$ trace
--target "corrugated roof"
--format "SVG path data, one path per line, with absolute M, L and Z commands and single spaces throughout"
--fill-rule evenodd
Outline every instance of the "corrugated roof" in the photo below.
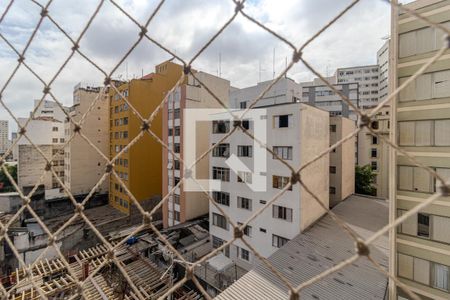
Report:
M 355 252 L 354 241 L 327 215 L 303 233 L 298 235 L 268 258 L 272 265 L 289 280 L 292 285 L 296 286 L 327 270 L 342 261 L 352 256 Z M 356 299 L 384 299 L 388 279 L 372 265 L 366 258 L 362 257 L 350 265 L 326 277 L 303 290 L 300 295 L 300 299 Z M 333 210 L 339 217 L 347 222 L 353 230 L 363 238 L 367 238 L 388 223 L 388 205 L 385 201 L 358 196 L 351 196 L 345 201 L 336 206 Z M 288 289 L 285 284 L 264 265 L 260 263 L 223 292 L 215 299 L 288 299 Z M 371 247 L 371 256 L 387 269 L 388 264 L 387 247 L 388 237 L 384 236 Z

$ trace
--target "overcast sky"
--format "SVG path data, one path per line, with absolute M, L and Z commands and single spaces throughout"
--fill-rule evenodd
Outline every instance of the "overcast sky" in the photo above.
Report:
M 383 38 L 389 35 L 390 8 L 386 1 L 376 0 L 363 0 L 304 50 L 304 58 L 325 75 L 332 75 L 336 68 L 376 63 L 376 52 L 384 43 Z M 273 53 L 275 48 L 275 72 L 279 73 L 284 68 L 286 56 L 289 60 L 292 54 L 283 43 L 239 15 L 223 33 L 193 64 L 196 69 L 217 75 L 220 52 L 222 77 L 230 80 L 233 86 L 242 87 L 255 84 L 260 79 L 267 80 L 273 77 Z M 188 59 L 210 38 L 233 13 L 235 4 L 230 0 L 167 0 L 148 28 L 150 35 L 183 58 Z M 347 5 L 351 0 L 248 0 L 244 11 L 299 46 Z M 139 28 L 106 0 L 100 11 L 80 43 L 80 49 L 106 71 L 110 71 L 138 37 Z M 66 37 L 46 19 L 26 54 L 26 62 L 46 81 L 50 80 L 70 53 L 72 45 Z M 0 26 L 0 32 L 21 52 L 39 19 L 40 9 L 29 0 L 16 1 Z M 42 84 L 22 66 L 3 94 L 3 99 L 17 116 L 27 116 L 32 107 L 33 100 L 42 97 Z M 101 83 L 104 76 L 79 55 L 75 55 L 52 85 L 52 90 L 65 105 L 71 105 L 73 86 L 79 82 L 92 83 Z M 49 9 L 49 13 L 68 33 L 75 40 L 97 6 L 98 0 L 54 0 Z M 155 64 L 171 57 L 145 39 L 119 68 L 115 75 L 126 79 L 128 68 L 128 79 L 153 71 Z M 154 0 L 118 0 L 120 4 L 140 23 L 144 23 L 158 3 Z M 17 57 L 4 41 L 0 40 L 0 86 L 4 85 L 17 63 Z M 299 63 L 290 71 L 289 76 L 298 82 L 312 79 L 313 75 Z M 4 109 L 0 107 L 0 119 L 10 119 Z M 0 14 L 4 11 L 7 1 L 0 1 Z M 10 130 L 16 128 L 16 124 L 10 124 Z

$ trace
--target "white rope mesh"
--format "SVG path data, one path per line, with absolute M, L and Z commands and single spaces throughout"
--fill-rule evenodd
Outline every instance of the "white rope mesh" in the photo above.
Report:
M 368 258 L 378 270 L 390 278 L 406 293 L 413 299 L 420 299 L 412 291 L 380 266 L 371 256 L 369 246 L 384 234 L 424 208 L 440 197 L 449 193 L 450 187 L 436 171 L 422 164 L 412 155 L 399 148 L 397 144 L 370 127 L 372 119 L 385 105 L 394 102 L 398 93 L 424 72 L 430 65 L 443 56 L 448 47 L 447 43 L 412 76 L 392 93 L 368 114 L 359 109 L 302 56 L 302 51 L 356 5 L 360 1 L 354 0 L 304 43 L 298 46 L 250 15 L 245 10 L 245 1 L 232 0 L 235 6 L 234 12 L 213 36 L 189 59 L 184 59 L 150 35 L 148 29 L 152 21 L 166 1 L 161 0 L 143 24 L 139 22 L 114 0 L 99 0 L 95 9 L 76 39 L 72 38 L 52 16 L 49 10 L 53 1 L 49 0 L 44 6 L 35 0 L 28 0 L 41 9 L 40 18 L 23 49 L 17 49 L 9 39 L 0 31 L 0 39 L 17 55 L 18 61 L 13 70 L 1 70 L 10 73 L 6 81 L 0 88 L 0 103 L 19 127 L 19 137 L 1 158 L 1 167 L 22 200 L 22 205 L 15 215 L 5 223 L 0 222 L 0 239 L 6 242 L 25 271 L 25 277 L 33 278 L 33 270 L 51 247 L 55 249 L 60 260 L 77 289 L 73 299 L 80 295 L 86 297 L 85 292 L 88 284 L 95 281 L 99 271 L 106 266 L 114 266 L 127 282 L 135 299 L 147 299 L 116 255 L 118 251 L 125 243 L 127 239 L 145 228 L 151 228 L 176 258 L 186 269 L 186 276 L 158 297 L 163 298 L 175 292 L 187 282 L 191 280 L 206 299 L 210 297 L 195 276 L 194 268 L 217 254 L 229 245 L 239 239 L 284 283 L 290 292 L 292 299 L 297 299 L 301 290 L 350 264 L 363 256 Z M 358 128 L 348 135 L 303 165 L 293 166 L 281 158 L 258 139 L 256 142 L 284 164 L 290 171 L 292 175 L 289 183 L 261 208 L 257 210 L 241 225 L 234 223 L 230 217 L 211 197 L 207 190 L 203 190 L 211 205 L 215 206 L 232 226 L 234 237 L 195 262 L 189 262 L 171 244 L 152 222 L 152 217 L 183 183 L 185 178 L 180 180 L 152 211 L 146 211 L 127 187 L 115 170 L 114 165 L 121 155 L 127 151 L 147 134 L 157 142 L 174 157 L 184 164 L 183 160 L 150 129 L 157 113 L 161 111 L 168 98 L 166 97 L 150 115 L 144 116 L 123 96 L 111 81 L 117 70 L 144 39 L 148 41 L 183 64 L 184 69 L 171 91 L 175 91 L 184 81 L 186 76 L 193 76 L 206 91 L 223 107 L 228 110 L 225 99 L 221 99 L 192 71 L 194 62 L 235 19 L 239 14 L 289 47 L 292 51 L 292 57 L 283 70 L 248 106 L 240 118 L 233 115 L 233 118 L 243 120 L 248 111 L 253 108 L 278 81 L 296 64 L 300 62 L 322 81 L 356 112 L 360 120 Z M 410 160 L 415 165 L 429 172 L 443 186 L 440 190 L 365 240 L 361 239 L 345 222 L 326 206 L 316 194 L 303 182 L 299 172 L 358 134 L 363 128 L 367 128 L 373 134 Z M 1 96 L 16 76 L 20 67 L 24 67 L 42 84 L 43 92 L 38 104 L 49 96 L 62 109 L 62 103 L 52 91 L 52 86 L 76 53 L 104 76 L 104 86 L 78 123 L 66 112 L 67 120 L 75 127 L 69 138 L 65 141 L 63 147 L 70 144 L 77 134 L 104 159 L 107 168 L 98 182 L 80 203 L 76 201 L 74 195 L 54 170 L 53 162 L 57 154 L 49 157 L 27 136 L 27 126 L 35 114 L 39 105 L 34 109 L 25 124 L 21 126 L 17 118 Z M 243 233 L 245 227 L 285 193 L 291 187 L 297 184 L 302 186 L 342 229 L 354 240 L 356 250 L 354 255 L 322 273 L 297 286 L 293 286 L 287 278 L 281 273 L 246 240 Z M 108 88 L 116 92 L 142 124 L 140 133 L 136 136 L 118 153 L 111 160 L 84 134 L 83 125 L 88 115 L 102 96 L 107 92 Z M 79 43 L 106 2 L 110 2 L 119 12 L 136 25 L 138 34 L 136 40 L 116 64 L 110 66 L 110 70 L 105 70 L 85 54 Z M 85 206 L 109 175 L 115 178 L 143 218 L 143 223 L 117 243 L 112 244 L 106 239 L 87 216 L 84 211 Z M 78 218 L 81 218 L 107 249 L 104 257 L 86 279 L 82 280 L 78 277 L 56 243 L 59 235 Z M 26 61 L 28 50 L 45 19 L 51 22 L 67 39 L 72 46 L 70 53 L 49 81 L 45 81 Z M 52 232 L 30 205 L 31 199 L 44 177 L 49 172 L 54 176 L 75 207 L 74 214 L 56 231 Z M 47 164 L 39 180 L 28 194 L 24 194 L 9 172 L 4 163 L 6 157 L 10 155 L 15 144 L 22 136 L 42 157 Z M 32 265 L 26 265 L 7 233 L 8 229 L 24 211 L 28 211 L 36 220 L 48 238 L 47 246 Z M 450 30 L 420 14 L 388 0 L 390 5 L 443 31 L 449 40 Z M 48 298 L 43 285 L 30 279 L 34 295 L 44 299 Z M 223 136 L 222 142 L 239 130 L 251 138 L 257 139 L 239 123 L 229 133 Z M 2 298 L 11 298 L 18 288 L 14 287 L 7 289 L 0 283 L 0 294 Z M 186 167 L 186 172 L 190 171 L 199 161 L 210 153 L 220 142 L 218 142 L 195 160 L 193 164 Z M 10 0 L 0 17 L 0 24 L 2 23 L 17 1 Z

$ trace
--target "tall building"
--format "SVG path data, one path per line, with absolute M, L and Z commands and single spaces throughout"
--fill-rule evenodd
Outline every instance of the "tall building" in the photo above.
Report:
M 146 132 L 134 145 L 120 156 L 115 162 L 115 170 L 130 191 L 138 201 L 142 201 L 161 197 L 162 191 L 162 145 Z M 119 84 L 117 88 L 128 101 L 144 118 L 148 118 L 163 100 L 165 95 L 176 83 L 184 70 L 181 66 L 169 61 L 156 65 L 155 72 L 138 79 L 134 79 L 129 82 Z M 110 89 L 110 158 L 114 158 L 126 145 L 142 131 L 142 122 L 128 105 L 114 89 Z M 109 203 L 114 207 L 129 214 L 131 200 L 115 177 L 110 175 L 110 192 Z M 158 137 L 162 140 L 162 113 L 158 112 L 150 128 Z
M 194 128 L 190 128 L 186 123 L 185 110 L 196 109 L 222 108 L 215 98 L 189 74 L 186 82 L 168 95 L 168 100 L 163 111 L 163 141 L 176 153 L 183 159 L 185 147 L 195 147 L 196 158 L 207 151 L 211 146 L 209 139 L 210 125 L 206 122 L 198 122 Z M 209 203 L 208 197 L 201 191 L 185 191 L 183 183 L 163 204 L 163 223 L 164 227 L 176 225 L 208 213 Z M 184 166 L 168 149 L 163 149 L 162 179 L 163 185 L 163 196 L 167 195 L 184 175 Z M 220 99 L 227 105 L 230 91 L 230 81 L 202 72 L 196 72 L 196 76 L 203 83 Z M 208 179 L 209 173 L 209 158 L 207 156 L 196 164 L 195 170 L 196 178 L 201 179 Z M 186 130 L 195 130 L 197 139 L 192 141 L 189 136 L 185 136 Z
M 302 90 L 301 102 L 316 106 L 327 111 L 329 111 L 331 116 L 342 116 L 357 121 L 357 115 L 347 103 L 343 101 L 340 95 L 336 93 L 328 86 L 318 80 L 300 83 Z M 359 94 L 359 83 L 344 83 L 334 85 L 334 87 L 349 99 L 356 107 L 360 107 Z
M 329 192 L 330 193 L 329 202 L 331 208 L 355 192 L 355 143 L 356 137 L 348 140 L 331 152 L 330 151 L 329 181 L 330 185 Z M 347 118 L 334 116 L 330 118 L 330 146 L 341 140 L 351 133 L 356 130 L 355 122 Z
M 262 159 L 266 159 L 266 171 L 255 175 L 256 164 L 261 164 L 261 158 L 255 157 L 259 147 L 255 142 L 240 131 L 234 133 L 218 146 L 210 155 L 210 178 L 221 186 L 210 194 L 235 224 L 243 223 L 256 211 L 260 209 L 289 183 L 292 172 L 277 159 L 264 150 Z M 254 133 L 258 126 L 265 126 L 266 134 L 266 145 L 292 166 L 301 166 L 329 147 L 329 113 L 320 109 L 296 102 L 260 106 L 265 110 L 261 117 L 264 121 L 264 125 L 253 122 L 243 123 L 246 128 Z M 297 183 L 253 220 L 249 224 L 244 230 L 245 238 L 262 256 L 267 257 L 313 223 L 325 213 L 318 203 Z M 326 155 L 302 171 L 301 175 L 306 185 L 316 193 L 327 208 L 329 204 L 329 156 Z M 211 241 L 215 249 L 233 237 L 233 230 L 226 218 L 212 203 L 209 208 Z M 231 247 L 224 248 L 224 255 L 235 261 L 240 266 L 248 270 L 259 261 L 241 240 L 236 240 Z M 213 121 L 210 138 L 212 143 L 218 143 L 231 128 L 231 119 Z M 241 163 L 239 169 L 233 171 L 227 161 L 229 157 L 237 157 Z M 260 191 L 256 191 L 250 187 L 258 182 L 265 188 Z
M 100 87 L 79 84 L 74 88 L 73 97 L 73 105 L 69 110 L 69 115 L 75 122 L 79 122 L 84 115 L 88 112 L 82 124 L 82 133 L 88 139 L 102 152 L 106 158 L 109 154 L 109 98 L 107 92 L 100 94 Z M 104 174 L 106 165 L 105 159 L 77 133 L 64 150 L 65 154 L 64 158 L 65 162 L 65 176 L 64 181 L 74 195 L 88 194 Z M 74 133 L 74 124 L 71 122 L 65 122 L 65 137 L 67 141 Z M 102 193 L 108 193 L 108 180 L 105 180 L 95 192 Z M 95 100 L 95 105 L 89 110 Z
M 337 84 L 358 83 L 359 89 L 359 104 L 361 108 L 366 109 L 374 106 L 378 103 L 379 99 L 378 95 L 379 91 L 379 65 L 370 65 L 368 66 L 361 66 L 345 68 L 339 68 L 336 72 Z
M 8 121 L 6 120 L 0 120 L 0 154 L 4 154 L 8 149 L 10 144 L 10 141 L 8 136 L 9 134 L 8 129 L 9 131 L 8 125 Z
M 392 133 L 398 132 L 397 142 L 402 149 L 414 155 L 419 162 L 433 169 L 444 178 L 450 181 L 450 53 L 447 48 L 447 53 L 435 62 L 421 75 L 400 93 L 392 109 L 394 113 Z M 421 211 L 408 219 L 397 227 L 398 232 L 391 232 L 395 242 L 391 244 L 392 258 L 397 261 L 391 261 L 391 272 L 395 272 L 400 281 L 423 299 L 450 299 L 450 214 L 449 197 L 441 197 Z M 422 67 L 442 47 L 448 47 L 448 38 L 444 40 L 445 35 L 442 30 L 431 27 L 426 22 L 400 11 L 399 15 L 393 14 L 391 45 L 394 56 L 393 62 L 397 66 L 392 81 L 393 87 L 397 87 L 403 83 Z M 440 188 L 440 184 L 425 170 L 417 166 L 404 156 L 397 155 L 395 164 L 397 167 L 396 190 L 391 192 L 391 198 L 396 200 L 391 207 L 399 216 L 428 198 Z M 450 0 L 421 0 L 404 5 L 407 7 L 450 29 Z M 410 299 L 398 286 L 391 290 L 391 299 Z
M 390 41 L 389 38 L 377 52 L 377 62 L 379 69 L 379 73 L 378 94 L 379 102 L 383 101 L 387 97 L 389 90 L 389 53 L 389 45 Z

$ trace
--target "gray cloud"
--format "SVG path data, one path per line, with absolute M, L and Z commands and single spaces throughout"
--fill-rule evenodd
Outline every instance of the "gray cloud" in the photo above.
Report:
M 273 36 L 239 15 L 235 20 L 194 63 L 194 68 L 216 74 L 218 69 L 218 57 L 220 52 L 222 59 L 222 76 L 228 79 L 237 87 L 257 83 L 259 76 L 259 64 L 262 68 L 261 79 L 266 80 L 272 78 L 272 54 L 275 47 L 276 56 L 275 71 L 280 72 L 285 64 L 285 59 L 292 56 L 291 50 Z M 321 72 L 331 71 L 340 66 L 376 63 L 376 50 L 384 43 L 381 39 L 389 30 L 389 6 L 382 1 L 365 0 L 360 3 L 305 50 L 304 57 Z M 217 31 L 234 12 L 234 3 L 229 0 L 216 1 L 202 0 L 179 1 L 173 0 L 165 3 L 150 25 L 148 34 L 185 59 L 190 59 Z M 320 0 L 294 0 L 288 1 L 256 0 L 246 3 L 245 11 L 298 45 L 305 41 L 344 7 L 350 1 Z M 81 42 L 80 49 L 108 73 L 138 38 L 139 28 L 110 3 L 106 1 L 99 14 L 94 20 Z M 71 43 L 47 20 L 31 45 L 26 60 L 46 81 L 52 78 L 59 67 L 70 53 Z M 29 1 L 16 1 L 7 17 L 0 26 L 0 31 L 21 51 L 39 18 L 39 9 Z M 52 90 L 64 104 L 70 105 L 72 100 L 72 87 L 79 82 L 98 83 L 103 82 L 103 75 L 76 53 L 52 86 Z M 49 10 L 50 15 L 63 27 L 72 38 L 77 38 L 99 2 L 88 0 L 55 0 Z M 27 115 L 34 99 L 42 96 L 42 84 L 23 68 L 5 91 L 3 96 L 16 114 L 22 116 Z M 154 65 L 171 57 L 148 41 L 144 40 L 118 69 L 115 75 L 125 77 L 128 68 L 128 78 L 153 71 Z M 119 2 L 140 23 L 144 23 L 159 1 L 125 0 Z M 4 84 L 16 64 L 17 58 L 4 42 L 0 41 L 0 86 Z M 312 74 L 299 63 L 288 74 L 296 80 L 311 80 Z M 10 119 L 1 107 L 0 118 Z M 0 14 L 4 8 L 6 3 L 0 3 Z

